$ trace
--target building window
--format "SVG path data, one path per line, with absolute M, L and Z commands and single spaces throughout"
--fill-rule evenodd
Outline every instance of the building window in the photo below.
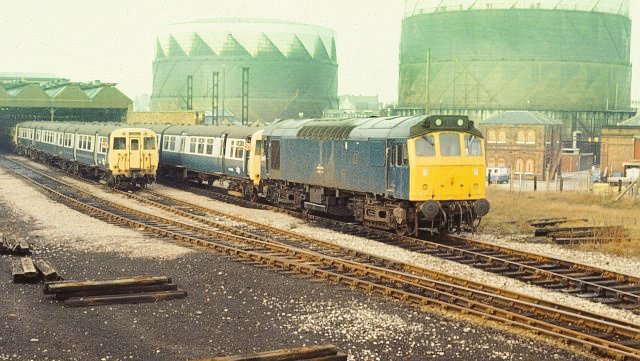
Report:
M 499 157 L 497 161 L 497 166 L 500 167 L 505 167 L 506 165 L 506 159 L 502 157 Z
M 525 142 L 525 131 L 523 130 L 519 130 L 517 133 L 516 144 L 524 144 Z
M 533 130 L 529 130 L 527 134 L 527 141 L 526 139 L 527 144 L 535 144 L 536 142 L 536 132 Z
M 504 130 L 500 130 L 498 133 L 498 143 L 506 143 L 506 131 Z
M 528 174 L 533 174 L 534 172 L 534 160 L 532 159 L 528 159 L 526 162 L 526 168 L 525 172 Z
M 492 129 L 491 129 L 487 131 L 487 142 L 490 143 L 495 143 L 497 142 L 496 135 L 496 131 Z
M 524 160 L 520 158 L 519 157 L 516 161 L 515 171 L 518 173 L 523 173 L 524 169 Z

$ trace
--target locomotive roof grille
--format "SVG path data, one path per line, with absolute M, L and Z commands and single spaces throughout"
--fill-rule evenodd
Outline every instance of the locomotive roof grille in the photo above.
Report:
M 352 130 L 357 126 L 350 124 L 348 125 L 308 125 L 304 126 L 298 131 L 297 136 L 298 138 L 311 139 L 347 139 Z

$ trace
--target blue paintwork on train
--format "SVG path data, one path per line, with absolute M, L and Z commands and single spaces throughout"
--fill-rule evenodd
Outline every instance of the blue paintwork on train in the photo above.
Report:
M 223 175 L 238 178 L 248 178 L 247 172 L 246 151 L 242 152 L 242 159 L 235 159 L 229 155 L 229 145 L 231 141 L 244 141 L 259 129 L 253 128 L 236 126 L 196 125 L 161 125 L 145 124 L 144 126 L 156 132 L 160 138 L 160 165 L 166 165 L 185 168 L 190 171 L 216 175 Z M 202 138 L 206 141 L 210 139 L 214 141 L 213 154 L 202 154 L 190 152 L 189 138 Z M 173 150 L 167 147 L 167 137 L 175 137 L 175 146 Z M 225 148 L 224 152 L 219 151 L 223 144 Z
M 389 155 L 394 144 L 405 144 L 410 132 L 410 128 L 425 119 L 423 117 L 394 117 L 390 118 L 362 118 L 331 121 L 323 120 L 289 120 L 278 123 L 266 128 L 263 135 L 265 142 L 271 144 L 275 141 L 280 141 L 280 169 L 273 169 L 270 164 L 274 149 L 270 146 L 261 164 L 261 173 L 264 179 L 284 180 L 304 184 L 321 186 L 366 193 L 383 194 L 398 199 L 409 199 L 409 179 L 410 171 L 408 165 L 398 166 L 386 163 L 385 151 Z M 300 131 L 304 127 L 316 127 L 318 131 L 310 131 L 306 134 Z

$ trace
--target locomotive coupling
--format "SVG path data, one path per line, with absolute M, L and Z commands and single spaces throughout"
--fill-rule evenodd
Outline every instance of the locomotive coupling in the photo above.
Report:
M 482 217 L 489 213 L 490 207 L 490 205 L 487 199 L 482 198 L 474 202 L 473 206 L 474 210 L 475 213 L 477 217 Z
M 430 200 L 425 202 L 420 206 L 420 209 L 424 216 L 427 220 L 433 220 L 439 215 L 441 211 L 441 207 L 438 201 Z

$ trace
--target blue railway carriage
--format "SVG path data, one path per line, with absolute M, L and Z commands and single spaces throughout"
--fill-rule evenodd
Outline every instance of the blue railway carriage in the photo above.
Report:
M 130 127 L 125 124 L 111 123 L 50 122 L 32 121 L 17 124 L 14 130 L 12 146 L 17 153 L 30 156 L 31 158 L 55 165 L 73 174 L 98 178 L 114 187 L 124 183 L 145 186 L 155 181 L 158 164 L 158 154 L 155 131 L 144 128 Z
M 254 133 L 260 132 L 260 128 L 252 127 L 215 125 L 145 125 L 156 131 L 159 137 L 160 151 L 160 171 L 164 175 L 176 178 L 212 184 L 217 180 L 227 180 L 230 194 L 254 199 L 258 196 L 250 177 L 259 177 L 259 163 L 255 164 L 252 172 L 251 163 L 251 143 Z
M 353 216 L 356 220 L 370 227 L 396 231 L 400 234 L 418 234 L 419 230 L 445 232 L 464 229 L 473 230 L 481 217 L 489 212 L 489 204 L 485 198 L 485 162 L 483 137 L 466 116 L 416 117 L 359 118 L 342 120 L 285 120 L 266 128 L 254 136 L 257 145 L 252 156 L 261 158 L 260 191 L 269 201 L 286 207 L 343 216 Z

